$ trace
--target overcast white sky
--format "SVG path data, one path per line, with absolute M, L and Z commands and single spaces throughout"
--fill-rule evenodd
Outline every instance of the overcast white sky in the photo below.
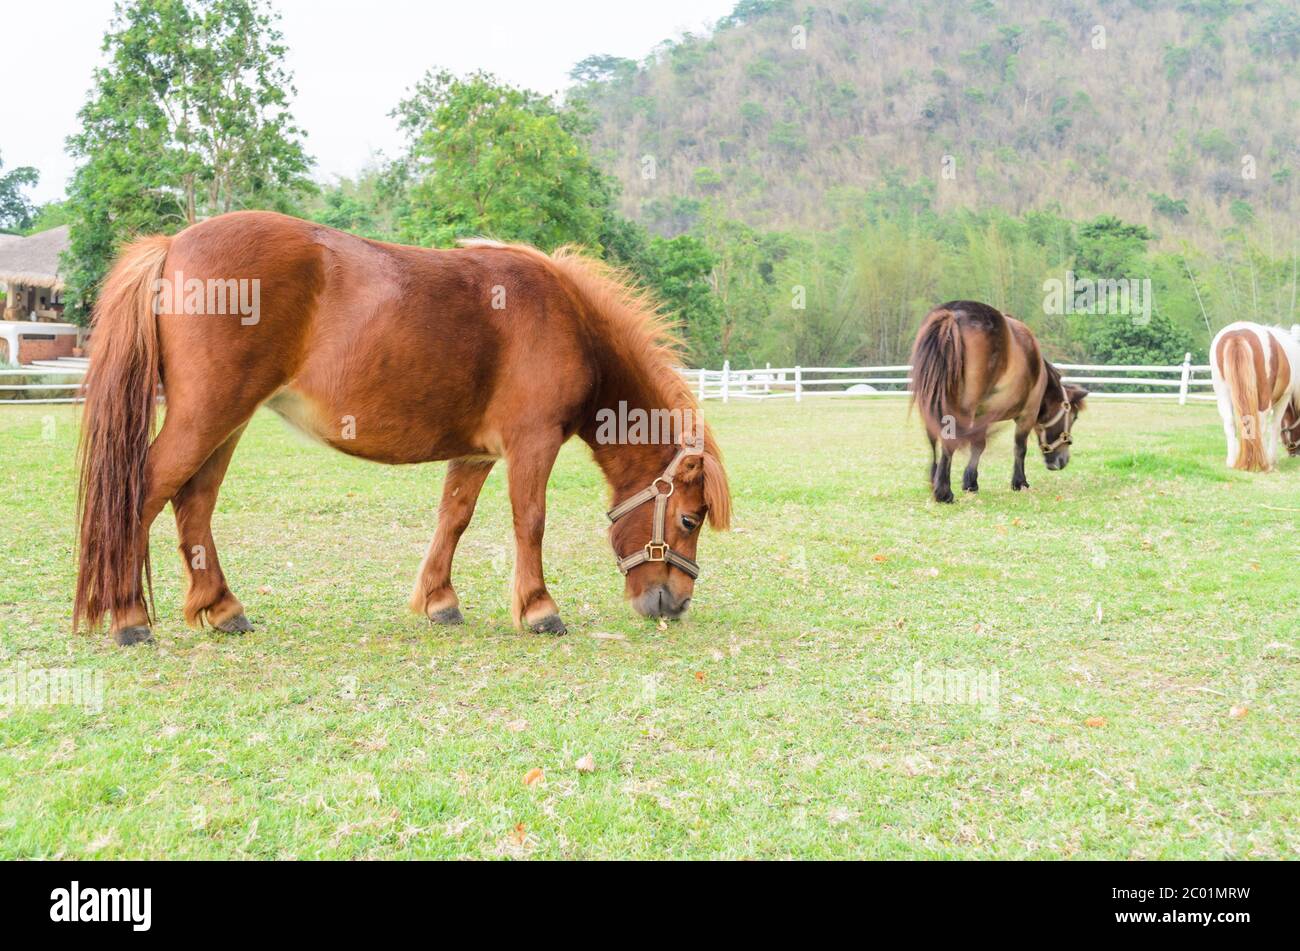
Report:
M 298 92 L 293 113 L 307 133 L 307 149 L 318 160 L 318 178 L 355 174 L 377 149 L 394 156 L 403 143 L 387 113 L 429 67 L 442 66 L 462 74 L 481 67 L 514 84 L 550 93 L 566 87 L 569 68 L 589 54 L 604 53 L 640 59 L 658 42 L 687 30 L 698 31 L 732 10 L 734 0 L 370 0 L 272 0 L 279 11 Z M 76 115 L 85 100 L 93 67 L 101 61 L 101 39 L 112 17 L 113 0 L 4 0 L 4 76 L 0 90 L 0 155 L 6 168 L 34 165 L 43 175 L 33 197 L 42 202 L 61 198 L 74 164 L 63 151 L 64 139 L 77 129 Z

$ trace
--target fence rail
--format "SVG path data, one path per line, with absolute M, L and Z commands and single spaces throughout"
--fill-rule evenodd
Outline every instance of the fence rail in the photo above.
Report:
M 39 361 L 33 365 L 16 368 L 0 368 L 0 405 L 7 404 L 31 405 L 36 404 L 69 404 L 81 401 L 80 389 L 86 370 L 85 366 L 54 366 L 52 361 L 45 363 Z M 49 378 L 74 377 L 70 382 L 53 382 Z M 64 393 L 64 396 L 41 396 L 45 393 Z M 32 393 L 39 394 L 35 396 L 24 396 Z
M 788 399 L 798 402 L 811 397 L 884 397 L 909 395 L 911 366 L 905 365 L 866 367 L 801 367 L 734 369 L 725 361 L 722 370 L 688 369 L 681 370 L 700 400 L 749 400 Z M 1056 364 L 1065 381 L 1089 388 L 1090 398 L 1133 399 L 1176 399 L 1178 403 L 1214 401 L 1209 365 L 1192 364 L 1189 352 L 1181 364 L 1169 366 Z
M 726 362 L 721 370 L 682 369 L 700 400 L 748 400 L 791 399 L 796 402 L 813 397 L 882 397 L 907 395 L 911 381 L 909 365 L 865 367 L 804 367 L 732 369 Z M 1176 399 L 1181 406 L 1191 401 L 1214 401 L 1209 365 L 1193 365 L 1189 353 L 1182 364 L 1171 366 L 1141 365 L 1093 365 L 1057 364 L 1065 380 L 1089 388 L 1091 398 L 1146 399 Z M 37 364 L 17 369 L 0 369 L 0 404 L 62 404 L 79 402 L 84 368 Z M 56 382 L 51 378 L 74 377 L 69 382 Z

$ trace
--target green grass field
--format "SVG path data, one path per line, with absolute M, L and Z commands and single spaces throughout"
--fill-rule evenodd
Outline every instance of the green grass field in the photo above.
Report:
M 0 705 L 0 858 L 742 857 L 1019 858 L 1291 858 L 1300 850 L 1297 659 L 1300 648 L 1300 459 L 1265 477 L 1229 472 L 1213 407 L 1094 402 L 1078 425 L 1073 464 L 1059 474 L 1030 459 L 1030 492 L 1010 492 L 1010 433 L 1002 433 L 984 456 L 981 494 L 942 508 L 927 497 L 925 440 L 900 401 L 708 406 L 726 455 L 735 497 L 736 531 L 701 540 L 702 575 L 689 619 L 662 627 L 630 613 L 605 539 L 605 486 L 581 444 L 565 447 L 549 491 L 548 582 L 572 633 L 564 638 L 515 633 L 509 621 L 510 521 L 501 466 L 492 476 L 457 560 L 455 578 L 468 624 L 439 630 L 405 610 L 410 583 L 433 530 L 442 467 L 385 468 L 307 443 L 266 412 L 258 415 L 236 454 L 214 524 L 223 567 L 258 630 L 242 637 L 187 629 L 180 620 L 181 577 L 170 510 L 153 529 L 158 645 L 129 649 L 69 631 L 76 416 L 70 408 L 0 407 L 0 674 L 66 668 L 103 675 L 103 707 Z M 983 695 L 900 696 L 902 678 L 984 684 Z

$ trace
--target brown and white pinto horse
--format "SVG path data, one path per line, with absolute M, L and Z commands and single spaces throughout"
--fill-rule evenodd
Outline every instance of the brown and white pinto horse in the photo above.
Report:
M 431 250 L 379 243 L 271 212 L 238 212 L 194 225 L 178 235 L 137 240 L 120 256 L 98 299 L 82 432 L 79 567 L 73 622 L 94 628 L 111 613 L 111 633 L 121 645 L 150 639 L 148 530 L 168 500 L 174 507 L 188 588 L 183 615 L 192 626 L 206 622 L 226 632 L 252 629 L 218 562 L 209 524 L 221 484 L 241 434 L 255 410 L 264 404 L 312 436 L 351 455 L 389 464 L 449 460 L 435 534 L 416 580 L 410 607 L 440 624 L 461 621 L 450 565 L 485 480 L 497 459 L 506 459 L 516 547 L 511 611 L 516 624 L 542 632 L 566 632 L 543 578 L 542 548 L 547 480 L 561 445 L 574 434 L 589 444 L 618 504 L 636 496 L 653 502 L 619 512 L 609 534 L 634 608 L 645 616 L 678 617 L 692 598 L 699 525 L 727 528 L 731 501 L 719 451 L 705 426 L 701 447 L 659 442 L 620 443 L 599 437 L 597 413 L 621 405 L 645 412 L 697 409 L 690 390 L 676 370 L 673 344 L 651 301 L 608 267 L 567 250 L 549 256 L 533 248 L 478 242 L 458 250 Z M 254 281 L 257 314 L 212 307 L 214 289 L 243 287 Z M 158 384 L 165 390 L 166 410 L 158 435 L 151 441 Z M 159 290 L 175 280 L 176 292 L 160 297 Z
M 1295 426 L 1287 426 L 1287 414 L 1300 404 L 1300 328 L 1269 327 L 1249 322 L 1236 322 L 1222 329 L 1211 343 L 1211 374 L 1227 443 L 1227 466 L 1247 471 L 1269 471 L 1277 466 L 1280 446 L 1286 445 L 1293 453 Z
M 932 449 L 930 476 L 934 499 L 947 504 L 955 500 L 949 482 L 952 457 L 960 447 L 970 446 L 970 458 L 963 477 L 963 490 L 978 492 L 978 465 L 992 425 L 1005 420 L 1015 421 L 1015 458 L 1011 486 L 1014 491 L 1029 487 L 1023 467 L 1029 433 L 1035 431 L 1048 470 L 1064 470 L 1069 460 L 1073 425 L 1083 407 L 1087 391 L 1073 384 L 1063 384 L 1060 374 L 1041 354 L 1035 337 L 1026 325 L 985 304 L 971 301 L 952 301 L 933 309 L 922 322 L 912 351 L 912 403 L 919 406 Z

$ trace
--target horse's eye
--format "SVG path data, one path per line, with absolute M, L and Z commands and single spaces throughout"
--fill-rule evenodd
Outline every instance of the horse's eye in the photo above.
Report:
M 689 515 L 683 515 L 680 519 L 682 527 L 687 533 L 693 532 L 698 525 L 698 521 Z

